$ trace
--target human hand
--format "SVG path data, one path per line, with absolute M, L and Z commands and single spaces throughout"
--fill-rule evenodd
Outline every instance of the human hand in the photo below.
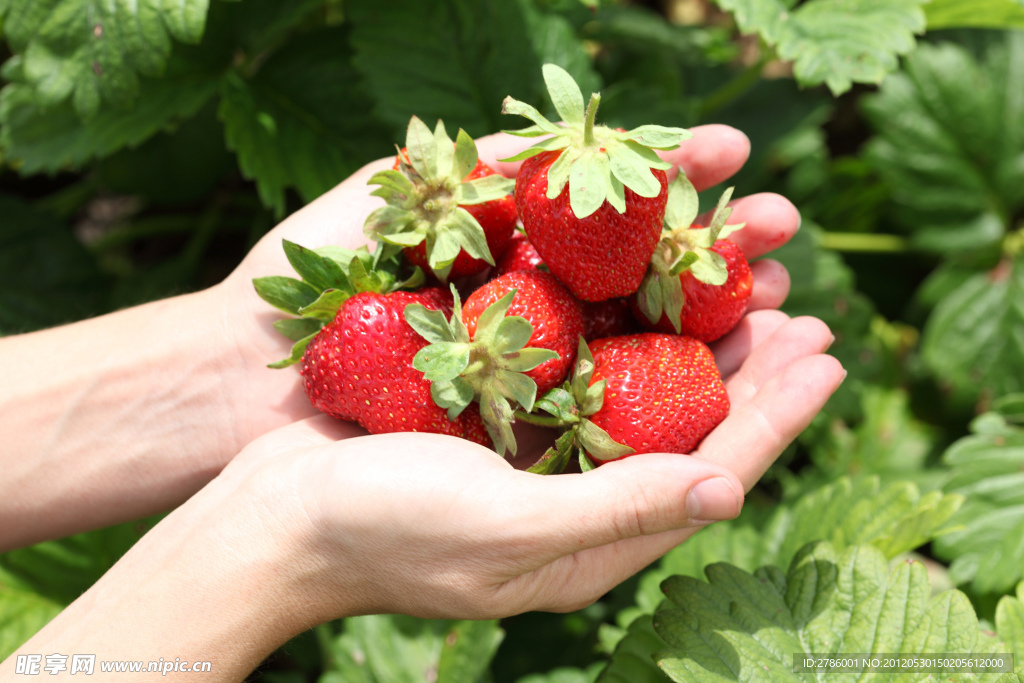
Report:
M 270 326 L 280 314 L 255 296 L 251 282 L 254 277 L 269 275 L 293 274 L 280 245 L 283 238 L 311 247 L 333 244 L 354 248 L 368 243 L 361 230 L 366 216 L 383 202 L 370 194 L 365 182 L 377 171 L 392 166 L 389 158 L 368 165 L 327 194 L 283 222 L 256 245 L 238 269 L 220 288 L 238 352 L 239 365 L 234 370 L 235 400 L 239 446 L 270 429 L 315 414 L 303 392 L 298 375 L 292 370 L 267 370 L 266 363 L 288 356 L 291 343 Z M 694 137 L 677 149 L 661 155 L 673 164 L 681 165 L 697 188 L 704 189 L 731 177 L 745 162 L 749 154 L 749 141 L 741 132 L 726 126 L 713 125 L 694 128 Z M 787 242 L 799 227 L 799 214 L 791 203 L 776 194 L 762 194 L 734 201 L 733 222 L 747 222 L 747 228 L 732 236 L 751 260 Z M 763 260 L 753 263 L 754 285 L 749 311 L 777 308 L 788 294 L 789 280 L 785 269 L 775 261 Z M 481 159 L 500 172 L 513 177 L 521 164 L 497 162 L 528 145 L 523 139 L 506 135 L 493 135 L 477 141 Z

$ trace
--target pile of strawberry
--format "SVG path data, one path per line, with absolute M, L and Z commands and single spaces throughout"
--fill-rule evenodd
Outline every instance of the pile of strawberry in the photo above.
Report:
M 729 332 L 742 318 L 750 298 L 753 274 L 740 248 L 726 237 L 741 226 L 727 226 L 729 192 L 725 193 L 707 227 L 697 225 L 698 195 L 682 171 L 670 185 L 666 171 L 672 168 L 653 151 L 674 149 L 691 134 L 684 129 L 647 125 L 627 131 L 594 125 L 600 96 L 595 93 L 586 107 L 578 86 L 563 69 L 546 64 L 543 75 L 562 123 L 552 123 L 531 106 L 507 97 L 503 113 L 524 115 L 535 124 L 514 134 L 545 139 L 507 161 L 524 160 L 516 179 L 507 179 L 479 161 L 474 141 L 460 129 L 454 144 L 440 121 L 434 132 L 414 116 L 393 168 L 370 178 L 385 205 L 368 216 L 364 231 L 378 244 L 373 252 L 329 247 L 310 249 L 285 241 L 286 256 L 301 278 L 267 277 L 254 280 L 257 292 L 268 302 L 297 317 L 278 321 L 274 327 L 296 342 L 290 357 L 270 367 L 300 363 L 306 392 L 313 405 L 329 415 L 359 423 L 370 432 L 423 431 L 454 435 L 516 454 L 512 425 L 517 419 L 563 430 L 531 471 L 560 473 L 574 456 L 584 469 L 638 452 L 690 452 L 729 413 L 729 400 L 708 344 Z

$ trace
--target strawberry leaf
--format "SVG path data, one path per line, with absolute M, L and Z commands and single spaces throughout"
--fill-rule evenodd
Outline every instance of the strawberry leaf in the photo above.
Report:
M 584 101 L 582 93 L 575 81 L 564 69 L 551 64 L 546 64 L 542 69 L 543 77 L 555 108 L 562 120 L 569 124 L 583 125 L 584 120 Z
M 573 434 L 568 430 L 557 439 L 554 447 L 548 449 L 536 463 L 526 470 L 529 472 L 539 474 L 557 474 L 564 471 L 571 457 L 574 443 Z
M 578 453 L 578 458 L 581 471 L 586 472 L 596 469 L 596 466 L 584 450 L 580 449 Z
M 935 542 L 935 550 L 939 557 L 952 561 L 949 574 L 958 583 L 971 582 L 973 589 L 982 594 L 1007 591 L 1021 579 L 1024 566 L 1024 430 L 1007 426 L 966 437 L 955 442 L 943 456 L 943 461 L 953 469 L 944 491 L 965 496 L 967 501 L 952 521 L 960 527 Z
M 492 337 L 481 336 L 481 327 L 478 326 L 476 340 L 487 342 L 493 340 L 491 347 L 495 352 L 504 356 L 514 353 L 524 347 L 532 337 L 533 331 L 532 325 L 526 319 L 519 316 L 505 316 L 497 319 L 497 325 Z M 555 353 L 546 349 L 532 349 L 535 351 Z M 507 311 L 507 306 L 502 308 Z
M 450 232 L 453 238 L 462 250 L 474 258 L 480 259 L 493 266 L 494 260 L 490 252 L 485 232 L 477 220 L 468 211 L 458 206 L 450 215 L 444 224 L 445 232 Z
M 308 345 L 318 332 L 314 332 L 308 336 L 297 341 L 292 347 L 288 357 L 279 361 L 268 364 L 267 367 L 274 369 L 281 369 L 299 362 L 302 358 Z
M 630 454 L 635 453 L 635 449 L 615 441 L 606 431 L 589 420 L 585 419 L 579 422 L 575 429 L 577 433 L 577 441 L 588 453 L 603 461 L 610 460 Z
M 470 356 L 470 349 L 468 345 L 458 342 L 442 342 L 433 343 L 419 350 L 414 357 L 412 364 L 414 368 L 424 373 L 424 378 L 430 381 L 449 381 L 459 377 L 469 364 Z
M 283 240 L 284 250 L 289 262 L 304 281 L 320 291 L 331 289 L 339 289 L 348 292 L 352 292 L 352 285 L 342 268 L 332 259 L 321 256 L 314 251 L 287 240 Z
M 775 567 L 764 567 L 751 574 L 726 564 L 711 564 L 706 570 L 708 583 L 689 577 L 670 577 L 662 586 L 668 600 L 653 617 L 656 631 L 670 646 L 655 656 L 659 666 L 673 681 L 691 681 L 726 676 L 743 680 L 755 676 L 794 682 L 806 680 L 806 674 L 794 673 L 794 662 L 811 653 L 939 653 L 980 654 L 997 652 L 1003 644 L 981 632 L 975 612 L 965 594 L 953 589 L 932 598 L 927 571 L 921 562 L 901 562 L 889 571 L 884 554 L 870 546 L 853 546 L 840 553 L 824 541 L 803 547 L 785 572 Z
M 515 183 L 515 179 L 502 176 L 498 174 L 494 174 L 462 183 L 456 190 L 456 199 L 459 205 L 474 205 L 497 199 L 501 199 L 513 191 Z
M 686 176 L 684 171 L 680 168 L 676 177 L 669 186 L 665 217 L 665 226 L 670 229 L 688 229 L 694 222 L 699 212 L 699 198 L 695 188 Z
M 304 317 L 313 318 L 325 322 L 330 322 L 335 318 L 339 309 L 352 295 L 352 291 L 347 291 L 332 289 L 328 289 L 323 291 L 315 301 L 307 306 L 300 308 L 298 313 Z
M 465 341 L 469 340 L 460 340 L 453 332 L 450 325 L 443 312 L 438 310 L 428 309 L 421 304 L 408 304 L 404 310 L 404 316 L 407 323 L 419 334 L 430 343 Z
M 557 387 L 548 391 L 536 401 L 535 408 L 544 411 L 566 423 L 574 423 L 578 421 L 579 412 L 576 402 L 571 394 L 563 388 Z
M 431 383 L 431 395 L 436 405 L 447 410 L 447 418 L 453 422 L 474 399 L 474 388 L 462 378 L 456 378 L 448 381 L 439 381 Z
M 281 310 L 299 316 L 299 310 L 313 303 L 318 297 L 320 293 L 318 289 L 307 283 L 294 278 L 282 276 L 270 276 L 253 279 L 253 284 L 257 293 L 263 300 Z
M 1016 587 L 1016 596 L 1006 595 L 1002 597 L 997 605 L 995 617 L 996 629 L 1000 638 L 1007 643 L 1009 651 L 1016 653 L 1019 657 L 1024 651 L 1024 581 Z
M 801 85 L 812 86 L 824 83 L 837 95 L 849 90 L 853 83 L 878 83 L 898 66 L 898 56 L 910 53 L 915 47 L 914 34 L 924 33 L 925 26 L 924 0 L 809 0 L 796 7 L 787 0 L 717 0 L 720 7 L 733 13 L 743 33 L 756 33 L 785 60 L 794 60 L 794 75 Z
M 928 30 L 969 27 L 1002 29 L 1011 28 L 1024 28 L 1024 5 L 1018 0 L 973 0 L 969 3 L 965 3 L 960 0 L 933 0 L 924 6 Z
M 311 318 L 288 318 L 275 321 L 273 325 L 276 330 L 287 338 L 293 341 L 299 341 L 317 333 L 322 327 L 323 321 Z
M 644 148 L 667 150 L 676 149 L 681 141 L 692 137 L 692 133 L 686 129 L 667 127 L 655 125 L 643 125 L 622 133 L 618 133 L 617 137 L 622 140 L 632 140 Z
M 645 197 L 656 197 L 661 190 L 660 182 L 653 174 L 645 159 L 625 145 L 613 144 L 607 147 L 607 153 L 611 172 L 624 186 L 629 188 L 639 195 Z

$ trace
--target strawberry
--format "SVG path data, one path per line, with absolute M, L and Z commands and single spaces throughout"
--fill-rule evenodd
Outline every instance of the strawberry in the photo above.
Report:
M 538 406 L 556 419 L 524 417 L 526 421 L 570 427 L 530 471 L 545 473 L 563 470 L 573 450 L 578 452 L 583 469 L 591 469 L 591 461 L 600 464 L 634 454 L 653 452 L 689 453 L 729 414 L 730 402 L 713 356 L 707 346 L 696 339 L 676 335 L 642 334 L 598 340 L 589 348 L 581 342 L 575 374 L 566 387 L 553 390 L 536 402 Z
M 440 120 L 433 134 L 419 118 L 412 117 L 407 132 L 406 147 L 398 153 L 396 168 L 376 173 L 368 183 L 382 186 L 370 194 L 382 197 L 388 204 L 371 213 L 364 226 L 366 235 L 393 248 L 402 248 L 410 262 L 432 272 L 440 281 L 480 273 L 504 250 L 512 234 L 517 220 L 514 201 L 509 194 L 515 181 L 503 177 L 478 160 L 476 144 L 462 129 L 453 144 Z
M 430 399 L 431 385 L 412 365 L 413 357 L 427 343 L 404 320 L 404 310 L 407 305 L 418 304 L 430 309 L 450 313 L 452 305 L 451 295 L 438 288 L 429 288 L 416 292 L 360 293 L 347 300 L 340 308 L 334 320 L 326 325 L 309 343 L 302 359 L 302 373 L 306 394 L 317 409 L 331 416 L 356 422 L 372 433 L 409 432 L 430 432 L 457 436 L 489 446 L 490 440 L 474 405 L 453 420 Z
M 670 189 L 666 212 L 664 237 L 653 255 L 648 273 L 631 304 L 635 317 L 649 329 L 669 333 L 673 332 L 693 337 L 707 343 L 717 340 L 733 329 L 746 311 L 752 291 L 753 275 L 749 265 L 740 247 L 725 237 L 744 226 L 725 224 L 732 211 L 727 205 L 732 192 L 731 188 L 724 192 L 708 228 L 691 223 L 697 216 L 697 193 L 681 171 Z
M 424 279 L 419 268 L 411 279 L 400 283 L 396 275 L 402 263 L 364 250 L 353 251 L 332 247 L 310 250 L 285 240 L 284 246 L 287 257 L 302 279 L 276 276 L 254 279 L 257 294 L 273 305 L 300 318 L 279 319 L 273 326 L 296 342 L 289 358 L 270 365 L 278 369 L 300 361 L 305 390 L 313 406 L 325 413 L 341 419 L 356 421 L 370 432 L 425 431 L 455 435 L 489 446 L 490 441 L 478 411 L 468 410 L 453 421 L 429 399 L 431 386 L 411 364 L 416 352 L 426 344 L 403 319 L 405 307 L 414 303 L 447 313 L 453 309 L 451 296 L 437 288 L 413 292 L 397 291 L 402 287 L 414 287 Z
M 653 149 L 673 149 L 692 134 L 683 129 L 648 125 L 629 131 L 614 130 L 594 123 L 601 95 L 594 93 L 585 111 L 581 90 L 565 71 L 548 63 L 542 70 L 551 98 L 564 124 L 554 124 L 529 105 L 506 97 L 502 112 L 526 116 L 536 124 L 513 134 L 528 136 L 552 135 L 548 138 L 506 161 L 524 160 L 515 182 L 515 200 L 525 231 L 550 270 L 582 301 L 598 301 L 630 295 L 638 289 L 659 239 L 667 195 L 667 164 L 659 159 Z
M 601 338 L 629 334 L 635 331 L 638 327 L 631 312 L 629 299 L 623 297 L 597 302 L 581 302 L 583 312 L 584 326 L 583 336 L 587 342 Z M 517 232 L 513 236 L 508 248 L 498 261 L 494 270 L 495 277 L 522 270 L 546 270 L 546 265 L 525 234 Z
M 504 275 L 485 284 L 470 295 L 463 308 L 463 319 L 471 337 L 475 335 L 478 323 L 485 310 L 511 291 L 516 293 L 505 315 L 520 315 L 532 325 L 533 333 L 524 348 L 547 348 L 557 353 L 559 357 L 544 363 L 525 374 L 537 383 L 537 391 L 543 393 L 561 383 L 568 375 L 574 362 L 579 337 L 585 328 L 581 306 L 555 277 L 542 271 L 520 271 Z
M 405 320 L 431 344 L 418 352 L 412 364 L 433 382 L 432 395 L 436 404 L 449 410 L 449 417 L 456 416 L 474 400 L 478 401 L 483 421 L 499 453 L 509 450 L 516 454 L 516 444 L 511 429 L 515 406 L 531 411 L 539 389 L 545 391 L 565 380 L 572 365 L 583 323 L 579 304 L 552 275 L 538 271 L 520 271 L 499 277 L 474 292 L 462 307 L 456 293 L 453 315 L 447 321 L 441 313 L 414 306 L 407 307 Z

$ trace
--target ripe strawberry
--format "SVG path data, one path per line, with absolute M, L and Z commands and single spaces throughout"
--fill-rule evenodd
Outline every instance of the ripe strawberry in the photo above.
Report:
M 413 116 L 408 127 L 406 146 L 398 155 L 395 168 L 375 174 L 368 183 L 382 186 L 371 194 L 384 198 L 388 205 L 371 213 L 363 227 L 367 236 L 396 248 L 402 248 L 411 262 L 428 270 L 441 280 L 475 274 L 494 264 L 494 260 L 505 248 L 516 224 L 515 204 L 509 193 L 515 182 L 496 173 L 478 160 L 475 142 L 461 129 L 455 143 L 449 138 L 440 120 L 433 134 L 419 118 Z
M 428 288 L 417 292 L 359 293 L 342 305 L 333 321 L 327 324 L 310 342 L 302 359 L 302 373 L 306 395 L 318 410 L 338 418 L 356 422 L 372 433 L 409 432 L 429 432 L 458 436 L 488 446 L 490 441 L 478 411 L 471 407 L 453 420 L 430 399 L 431 384 L 411 365 L 415 354 L 427 343 L 404 321 L 405 306 L 417 303 L 429 309 L 451 313 L 452 296 L 438 288 Z
M 713 356 L 705 344 L 690 337 L 645 333 L 636 335 L 598 340 L 589 349 L 582 343 L 578 352 L 577 369 L 567 387 L 554 390 L 537 401 L 537 406 L 554 416 L 558 423 L 571 427 L 530 471 L 544 473 L 562 471 L 575 449 L 585 470 L 593 467 L 588 457 L 598 464 L 635 454 L 652 452 L 689 453 L 729 414 L 730 402 Z M 523 416 L 523 420 L 550 424 L 552 419 Z
M 515 201 L 526 232 L 549 268 L 578 298 L 588 302 L 630 295 L 638 289 L 659 238 L 667 194 L 667 164 L 656 157 L 652 149 L 674 149 L 691 134 L 684 129 L 645 125 L 628 132 L 593 125 L 601 95 L 594 93 L 585 111 L 579 87 L 565 71 L 548 63 L 542 70 L 553 102 L 564 123 L 554 125 L 532 107 L 507 97 L 502 112 L 523 115 L 537 124 L 515 133 L 526 136 L 553 135 L 507 161 L 525 159 L 516 180 Z
M 461 205 L 479 224 L 485 233 L 488 249 L 492 256 L 497 257 L 505 254 L 515 231 L 517 212 L 514 200 L 510 193 L 505 196 L 479 204 Z M 488 265 L 486 260 L 470 256 L 465 249 L 461 249 L 452 264 L 448 278 L 458 278 L 481 273 Z M 414 247 L 407 247 L 403 251 L 409 263 L 420 267 L 429 272 L 430 266 L 426 251 L 428 241 L 424 240 Z M 466 182 L 499 174 L 482 161 L 478 160 L 475 168 L 462 181 Z M 399 169 L 401 160 L 396 158 L 395 169 Z M 403 156 L 408 151 L 403 148 Z
M 413 363 L 433 383 L 432 396 L 437 404 L 449 410 L 449 417 L 456 415 L 474 400 L 478 401 L 483 420 L 499 454 L 507 448 L 515 455 L 516 445 L 511 429 L 515 406 L 531 411 L 539 389 L 545 391 L 563 381 L 571 368 L 583 325 L 579 304 L 552 275 L 538 271 L 521 271 L 505 275 L 486 284 L 471 295 L 463 309 L 456 294 L 454 313 L 448 321 L 439 313 L 411 305 L 406 312 L 406 320 L 431 344 L 417 354 Z
M 537 270 L 539 266 L 543 266 L 543 260 L 523 232 L 515 231 L 512 236 L 505 251 L 497 261 L 491 277 L 499 277 L 508 273 L 526 270 Z
M 531 324 L 533 332 L 524 348 L 546 348 L 558 353 L 558 358 L 550 360 L 525 373 L 537 383 L 537 392 L 542 393 L 558 385 L 568 376 L 574 361 L 579 338 L 585 327 L 580 305 L 557 279 L 548 273 L 534 270 L 510 273 L 488 282 L 471 294 L 463 308 L 463 319 L 471 337 L 475 335 L 478 323 L 485 310 L 511 291 L 516 293 L 505 315 L 521 316 Z
M 638 330 L 638 326 L 631 312 L 629 299 L 623 297 L 597 302 L 581 301 L 584 324 L 583 336 L 587 342 L 600 338 L 630 334 Z M 499 277 L 508 273 L 524 270 L 543 270 L 547 268 L 542 259 L 525 234 L 517 232 L 513 236 L 508 249 L 498 261 L 494 270 L 494 276 Z
M 254 279 L 257 294 L 273 305 L 300 318 L 277 320 L 274 327 L 296 342 L 289 358 L 270 365 L 279 368 L 301 361 L 306 393 L 315 408 L 341 419 L 354 420 L 372 433 L 404 431 L 426 431 L 459 436 L 488 446 L 490 442 L 478 412 L 471 410 L 452 420 L 429 400 L 431 385 L 411 366 L 414 355 L 425 343 L 404 320 L 404 308 L 412 302 L 448 313 L 452 309 L 452 296 L 437 288 L 411 292 L 397 291 L 402 287 L 417 286 L 424 278 L 419 269 L 411 280 L 399 282 L 395 276 L 403 264 L 393 258 L 383 258 L 364 249 L 353 251 L 331 246 L 312 251 L 285 240 L 285 254 L 302 279 L 276 276 Z
M 681 172 L 670 188 L 665 223 L 665 233 L 652 258 L 649 272 L 631 304 L 635 318 L 651 330 L 688 335 L 707 343 L 718 339 L 733 329 L 746 311 L 752 291 L 753 279 L 750 267 L 739 246 L 724 238 L 744 226 L 725 226 L 732 209 L 727 206 L 732 190 L 727 190 L 723 195 L 708 228 L 692 224 L 697 214 L 697 194 Z

